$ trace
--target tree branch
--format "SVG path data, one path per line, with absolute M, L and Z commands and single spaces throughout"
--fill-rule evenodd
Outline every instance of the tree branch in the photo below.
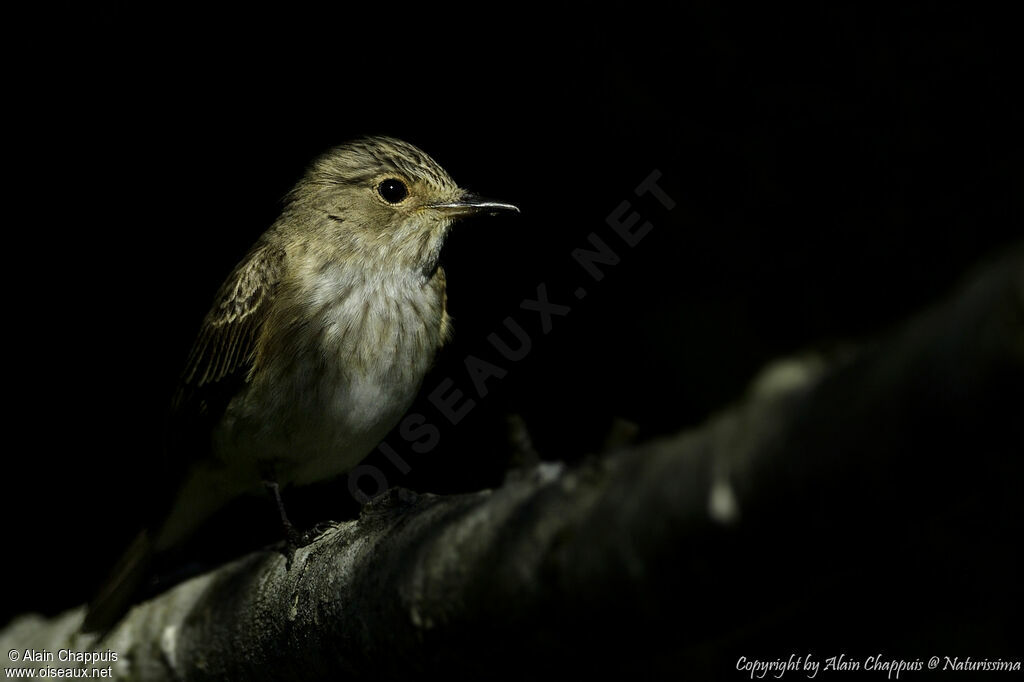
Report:
M 867 645 L 915 645 L 934 627 L 926 603 L 932 589 L 956 589 L 936 576 L 944 571 L 975 570 L 994 581 L 992 604 L 1020 569 L 999 546 L 1021 527 L 1019 487 L 1024 434 L 1024 252 L 1020 249 L 978 273 L 958 294 L 849 358 L 826 363 L 813 356 L 778 363 L 765 372 L 743 400 L 697 429 L 606 455 L 574 468 L 548 463 L 513 473 L 500 489 L 440 497 L 393 489 L 364 508 L 359 520 L 338 524 L 297 554 L 290 572 L 277 552 L 258 552 L 181 585 L 135 609 L 102 643 L 75 634 L 81 609 L 50 619 L 22 616 L 0 633 L 1 649 L 114 650 L 120 654 L 113 670 L 125 679 L 339 679 L 341 675 L 393 679 L 430 671 L 457 677 L 543 677 L 567 671 L 703 670 L 705 679 L 735 672 L 735 654 L 777 644 L 772 657 L 786 656 L 798 642 L 848 644 L 866 623 L 872 628 Z M 905 619 L 901 610 L 856 614 L 864 599 L 898 600 L 920 612 Z M 977 644 L 999 648 L 1003 614 L 986 612 L 993 618 Z M 841 598 L 848 606 L 836 612 L 821 605 Z M 948 542 L 959 543 L 965 557 L 949 551 Z

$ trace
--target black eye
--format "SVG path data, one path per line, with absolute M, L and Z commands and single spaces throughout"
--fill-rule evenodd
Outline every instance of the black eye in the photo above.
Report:
M 382 181 L 378 186 L 377 190 L 381 197 L 386 201 L 393 204 L 399 203 L 408 196 L 408 190 L 405 184 L 401 180 L 390 178 Z

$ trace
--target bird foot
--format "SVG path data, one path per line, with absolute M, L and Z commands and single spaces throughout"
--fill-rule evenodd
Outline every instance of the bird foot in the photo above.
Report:
M 326 520 L 317 523 L 302 534 L 303 542 L 302 547 L 311 544 L 326 532 L 337 525 L 337 522 L 330 520 Z
M 318 523 L 305 531 L 300 531 L 289 523 L 285 528 L 285 541 L 279 552 L 286 558 L 286 570 L 290 570 L 296 551 L 313 543 L 328 530 L 336 525 L 334 521 L 324 521 Z

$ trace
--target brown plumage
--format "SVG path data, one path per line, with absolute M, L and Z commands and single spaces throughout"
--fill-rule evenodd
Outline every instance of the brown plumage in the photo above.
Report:
M 512 205 L 482 200 L 461 190 L 438 164 L 417 148 L 398 139 L 366 138 L 337 148 L 318 158 L 288 196 L 281 216 L 227 277 L 201 327 L 174 398 L 169 458 L 184 475 L 159 520 L 142 533 L 91 607 L 83 629 L 102 630 L 110 627 L 130 603 L 155 554 L 166 553 L 182 543 L 215 512 L 238 495 L 262 491 L 264 482 L 305 484 L 344 473 L 357 464 L 405 413 L 438 349 L 449 336 L 444 273 L 437 262 L 452 222 L 466 215 L 518 210 Z

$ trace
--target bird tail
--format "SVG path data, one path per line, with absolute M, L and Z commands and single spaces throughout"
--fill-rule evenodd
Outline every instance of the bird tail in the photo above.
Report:
M 134 603 L 138 597 L 152 565 L 154 554 L 152 543 L 148 531 L 143 530 L 136 537 L 118 561 L 95 597 L 89 605 L 86 616 L 81 627 L 81 632 L 106 634 L 124 615 Z

